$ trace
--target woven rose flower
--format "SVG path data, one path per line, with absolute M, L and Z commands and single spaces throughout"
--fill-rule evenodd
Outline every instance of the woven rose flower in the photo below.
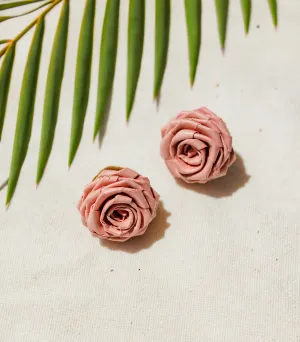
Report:
M 232 147 L 232 139 L 228 130 L 223 120 L 203 106 L 202 108 L 191 111 L 182 111 L 162 129 L 161 154 L 168 168 L 174 177 L 180 178 L 189 183 L 205 183 L 216 178 L 226 175 L 228 168 L 236 159 L 234 151 Z
M 82 217 L 82 222 L 90 231 L 95 236 L 104 239 L 123 242 L 135 236 L 142 235 L 146 230 L 149 224 L 155 217 L 159 199 L 159 195 L 151 188 L 149 179 L 128 168 L 124 168 L 108 167 L 100 172 L 91 183 L 86 186 L 77 207 Z

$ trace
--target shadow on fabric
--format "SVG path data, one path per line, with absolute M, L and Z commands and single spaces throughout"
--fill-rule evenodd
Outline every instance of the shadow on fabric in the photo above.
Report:
M 236 153 L 237 158 L 233 165 L 228 169 L 227 175 L 221 178 L 217 179 L 205 184 L 188 184 L 181 180 L 176 180 L 177 184 L 186 189 L 190 190 L 209 196 L 217 198 L 232 196 L 236 191 L 245 186 L 251 177 L 247 174 L 242 157 Z
M 4 190 L 5 188 L 8 184 L 9 180 L 8 179 L 0 185 L 0 191 Z

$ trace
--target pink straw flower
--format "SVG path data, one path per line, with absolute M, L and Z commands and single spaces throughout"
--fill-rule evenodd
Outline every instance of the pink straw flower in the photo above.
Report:
M 175 178 L 180 178 L 188 183 L 205 183 L 216 178 L 226 175 L 228 169 L 236 158 L 235 153 L 232 147 L 232 138 L 223 120 L 203 106 L 202 108 L 190 111 L 183 111 L 178 114 L 176 118 L 167 123 L 162 129 L 161 154 L 168 168 Z
M 77 207 L 81 215 L 83 224 L 88 228 L 93 235 L 102 239 L 124 242 L 132 237 L 144 234 L 149 224 L 155 217 L 159 199 L 159 195 L 151 188 L 149 179 L 128 168 L 124 168 L 108 167 L 100 172 L 91 183 L 86 186 Z

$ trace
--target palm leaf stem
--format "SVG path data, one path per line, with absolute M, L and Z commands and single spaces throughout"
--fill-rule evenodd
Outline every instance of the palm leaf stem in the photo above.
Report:
M 54 0 L 50 0 L 42 4 L 35 8 L 28 11 L 24 12 L 23 13 L 9 16 L 0 16 L 0 22 L 3 22 L 12 19 L 20 17 L 25 16 L 34 12 L 54 2 Z
M 56 0 L 50 5 L 34 20 L 20 32 L 16 37 L 12 39 L 10 43 L 5 46 L 1 51 L 0 49 L 0 57 L 2 57 L 6 52 L 11 43 L 15 43 L 19 40 L 33 27 L 37 24 L 40 19 L 41 19 L 57 5 L 61 2 L 63 1 L 61 0 Z

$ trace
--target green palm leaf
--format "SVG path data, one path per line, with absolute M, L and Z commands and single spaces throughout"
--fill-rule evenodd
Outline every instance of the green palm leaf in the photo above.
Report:
M 11 76 L 15 53 L 15 45 L 16 44 L 12 43 L 9 48 L 5 56 L 0 72 L 0 140 L 1 142 L 2 133 L 4 122 L 6 110 L 7 101 L 8 97 Z
M 12 40 L 6 39 L 2 39 L 1 41 L 0 39 L 0 44 L 4 44 L 9 42 Z
M 242 13 L 243 15 L 244 25 L 245 33 L 248 34 L 249 30 L 251 14 L 251 0 L 241 0 Z
M 48 13 L 63 0 L 53 0 L 49 6 L 34 20 L 27 26 L 16 36 L 15 36 L 13 40 L 15 43 L 21 39 L 30 29 L 36 25 L 38 21 Z M 0 50 L 0 58 L 6 53 L 8 46 L 5 46 L 4 48 Z
M 143 50 L 144 34 L 145 12 L 145 0 L 130 0 L 129 8 L 128 27 L 128 50 L 127 73 L 127 95 L 126 116 L 128 122 L 134 101 L 136 90 L 140 72 Z
M 14 18 L 14 16 L 0 16 L 0 23 L 10 19 Z
M 97 104 L 94 131 L 94 139 L 96 138 L 104 118 L 104 115 L 110 98 L 113 85 L 117 53 L 118 37 L 119 13 L 120 0 L 107 0 L 105 14 L 102 31 L 100 58 L 98 85 Z
M 0 11 L 32 4 L 32 6 L 21 14 L 0 16 L 0 22 L 26 15 L 46 6 L 43 11 L 14 37 L 7 35 L 0 39 L 0 58 L 4 57 L 0 70 L 0 141 L 3 128 L 16 46 L 18 42 L 35 26 L 35 33 L 30 47 L 22 82 L 12 156 L 6 204 L 9 204 L 14 194 L 23 164 L 26 157 L 31 134 L 37 83 L 44 28 L 44 18 L 57 4 L 63 4 L 54 39 L 47 76 L 40 145 L 39 157 L 36 180 L 38 185 L 43 176 L 52 150 L 58 116 L 67 47 L 70 0 L 0 0 Z M 89 98 L 91 76 L 96 0 L 85 0 L 85 7 L 82 19 L 77 54 L 73 102 L 69 157 L 68 164 L 71 165 L 75 157 L 81 141 Z M 94 138 L 105 131 L 105 122 L 113 88 L 115 74 L 118 43 L 120 0 L 107 0 L 102 32 L 98 80 L 97 102 L 94 129 Z M 145 0 L 129 0 L 128 27 L 127 72 L 126 107 L 126 119 L 129 120 L 134 103 L 141 70 L 144 44 L 145 16 Z M 168 56 L 171 13 L 171 0 L 156 0 L 155 19 L 155 53 L 153 94 L 155 99 L 159 94 L 164 77 Z M 188 37 L 189 61 L 189 77 L 192 86 L 197 72 L 201 42 L 201 4 L 201 0 L 185 0 L 185 12 Z M 215 0 L 219 36 L 221 48 L 225 49 L 229 4 L 229 0 Z M 240 0 L 246 35 L 249 31 L 252 0 Z M 268 0 L 273 22 L 277 27 L 277 0 Z
M 0 10 L 10 9 L 11 8 L 27 5 L 32 4 L 38 2 L 45 1 L 43 0 L 29 0 L 25 1 L 18 1 L 5 4 L 0 4 Z
M 74 94 L 73 105 L 72 123 L 69 156 L 69 167 L 72 164 L 81 140 L 89 95 L 90 82 L 92 61 L 93 39 L 94 22 L 95 12 L 95 0 L 87 0 L 86 3 L 82 21 L 79 39 L 77 58 L 76 69 Z
M 193 85 L 196 73 L 198 63 L 199 55 L 201 40 L 201 0 L 185 0 L 185 6 L 186 20 L 188 35 L 189 56 L 190 70 L 190 81 L 191 85 Z
M 46 2 L 33 9 L 23 13 L 15 15 L 9 16 L 0 16 L 0 22 L 3 22 L 7 20 L 13 19 L 19 17 L 25 16 L 34 12 L 54 2 L 52 1 L 54 0 L 50 0 Z
M 15 191 L 22 166 L 25 160 L 31 135 L 32 126 L 37 84 L 43 37 L 44 29 L 44 20 L 42 17 L 38 22 L 30 48 L 27 61 L 25 68 L 21 89 L 19 107 L 14 141 L 8 186 L 6 204 L 7 206 L 9 204 Z
M 37 174 L 36 183 L 38 184 L 42 178 L 46 166 L 51 153 L 55 132 L 58 114 L 61 88 L 64 72 L 65 58 L 66 52 L 68 31 L 69 15 L 69 0 L 64 0 L 56 32 L 54 39 L 48 72 L 45 95 L 44 108 L 42 126 L 40 148 Z
M 225 45 L 227 28 L 228 14 L 229 4 L 229 0 L 215 0 L 216 11 L 217 15 L 218 27 L 220 42 L 222 50 L 224 50 L 225 49 Z
M 272 17 L 272 20 L 275 27 L 277 27 L 277 1 L 275 0 L 268 0 L 271 13 Z
M 155 64 L 154 68 L 155 72 L 154 79 L 154 98 L 156 98 L 159 94 L 163 79 L 167 61 L 168 50 L 169 42 L 170 20 L 170 13 L 171 9 L 170 0 L 156 0 L 155 31 Z

